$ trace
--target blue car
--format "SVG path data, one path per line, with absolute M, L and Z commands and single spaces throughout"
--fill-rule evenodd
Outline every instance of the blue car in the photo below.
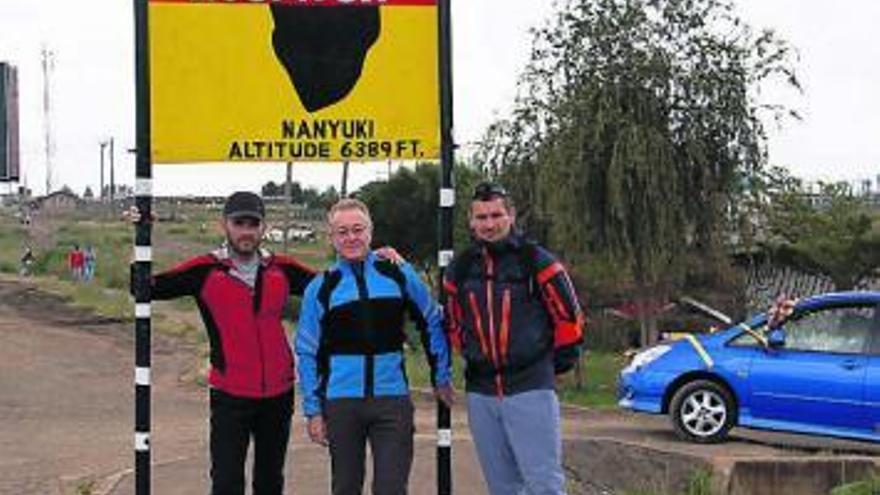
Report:
M 664 342 L 639 352 L 621 372 L 619 382 L 619 406 L 634 411 L 669 415 L 676 433 L 684 439 L 700 443 L 714 443 L 724 440 L 732 426 L 738 426 L 880 441 L 880 291 L 830 293 L 806 298 L 797 303 L 792 314 L 775 329 L 767 329 L 767 314 L 762 314 L 737 325 L 711 334 L 689 335 L 674 342 Z

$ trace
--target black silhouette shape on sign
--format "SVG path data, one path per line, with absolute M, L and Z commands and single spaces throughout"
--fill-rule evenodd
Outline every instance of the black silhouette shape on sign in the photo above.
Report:
M 285 69 L 304 107 L 311 113 L 340 101 L 351 91 L 360 77 L 367 52 L 377 40 L 381 30 L 379 6 L 356 7 L 352 6 L 307 8 L 288 5 L 270 5 L 274 24 L 272 42 L 275 54 Z

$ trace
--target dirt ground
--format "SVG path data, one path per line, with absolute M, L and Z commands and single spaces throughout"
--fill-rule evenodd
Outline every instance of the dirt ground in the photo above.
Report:
M 133 324 L 104 319 L 71 307 L 59 298 L 38 291 L 25 282 L 0 276 L 0 495 L 133 495 Z M 207 493 L 207 403 L 205 390 L 191 379 L 198 364 L 196 349 L 176 339 L 153 332 L 152 440 L 152 493 L 163 495 L 186 495 Z M 880 445 L 737 430 L 733 441 L 720 445 L 698 446 L 677 441 L 665 418 L 639 416 L 613 411 L 590 411 L 565 408 L 563 428 L 567 445 L 585 438 L 637 444 L 707 457 L 803 455 L 833 451 L 872 455 L 880 455 Z M 305 441 L 302 417 L 296 414 L 289 452 L 287 492 L 308 495 L 328 494 L 329 463 L 326 451 Z M 434 412 L 431 401 L 420 399 L 417 403 L 416 453 L 409 492 L 415 495 L 436 494 Z M 458 406 L 454 411 L 453 474 L 456 494 L 477 495 L 486 493 L 466 425 L 464 411 Z M 570 493 L 588 495 L 613 493 L 591 484 L 581 473 L 570 472 Z M 607 469 L 638 470 L 638 466 L 620 466 L 621 459 L 609 459 Z

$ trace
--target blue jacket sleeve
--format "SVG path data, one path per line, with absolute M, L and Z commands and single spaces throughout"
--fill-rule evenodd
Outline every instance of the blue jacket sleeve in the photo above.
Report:
M 402 263 L 401 269 L 406 279 L 407 296 L 414 307 L 414 316 L 418 320 L 422 341 L 432 372 L 432 381 L 435 386 L 441 386 L 448 385 L 451 381 L 451 364 L 449 347 L 443 325 L 443 314 L 442 310 L 431 294 L 429 289 L 409 263 Z
M 318 389 L 321 381 L 318 372 L 318 355 L 322 331 L 320 322 L 323 314 L 323 309 L 317 297 L 324 275 L 322 274 L 313 279 L 306 288 L 301 302 L 299 318 L 294 341 L 294 351 L 297 357 L 299 381 L 301 391 L 303 412 L 307 418 L 321 414 L 322 410 L 321 397 Z

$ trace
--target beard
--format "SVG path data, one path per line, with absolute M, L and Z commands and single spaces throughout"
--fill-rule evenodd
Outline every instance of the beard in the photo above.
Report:
M 233 253 L 241 257 L 249 257 L 254 255 L 258 251 L 260 244 L 259 239 L 255 237 L 246 237 L 240 238 L 236 241 L 229 237 L 227 237 L 227 245 Z

